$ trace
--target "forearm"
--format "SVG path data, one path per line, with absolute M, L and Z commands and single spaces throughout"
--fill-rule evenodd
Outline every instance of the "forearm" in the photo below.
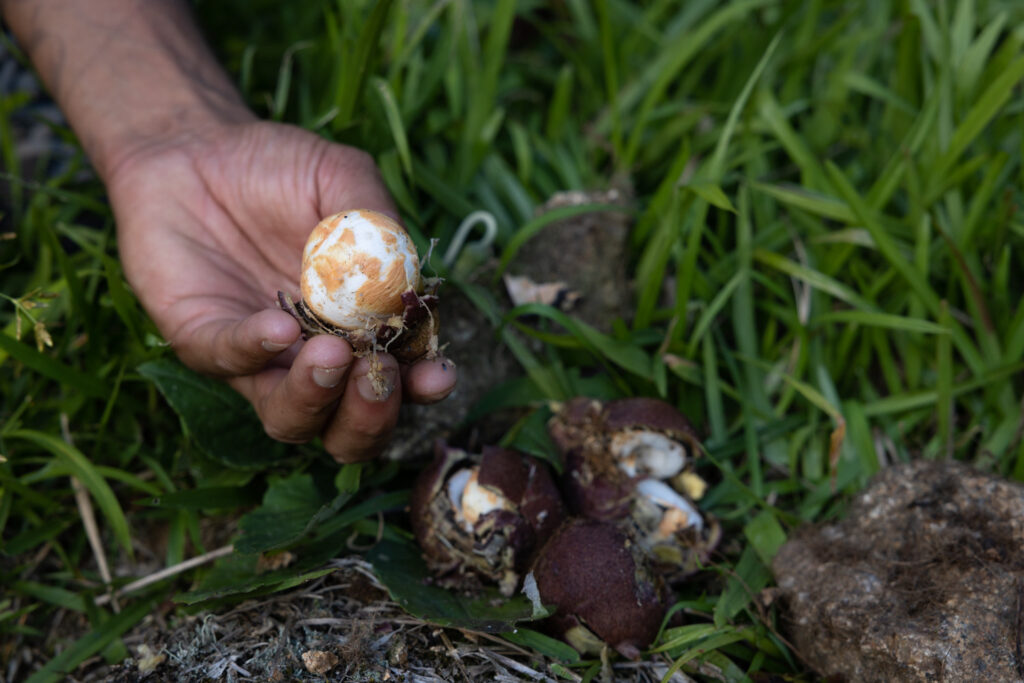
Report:
M 253 116 L 203 40 L 184 1 L 176 0 L 0 0 L 3 16 L 69 120 L 101 176 L 107 180 L 124 161 L 141 149 L 228 122 L 249 120 Z

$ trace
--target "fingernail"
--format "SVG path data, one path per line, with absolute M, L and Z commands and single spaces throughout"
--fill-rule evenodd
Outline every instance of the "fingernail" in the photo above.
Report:
M 394 389 L 397 378 L 397 369 L 388 367 L 373 369 L 368 373 L 357 378 L 356 383 L 357 390 L 364 400 L 374 402 L 382 402 L 388 399 Z
M 343 368 L 332 368 L 314 367 L 312 371 L 312 376 L 315 383 L 322 388 L 328 389 L 336 387 L 342 378 Z
M 269 340 L 264 340 L 260 343 L 264 349 L 269 352 L 279 352 L 285 350 L 291 345 L 287 343 L 281 343 L 273 342 Z

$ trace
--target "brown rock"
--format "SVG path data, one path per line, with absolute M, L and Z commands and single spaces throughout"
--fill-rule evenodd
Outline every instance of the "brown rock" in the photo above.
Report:
M 845 519 L 835 524 L 802 530 L 781 548 L 773 563 L 785 616 L 784 623 L 804 660 L 823 675 L 854 681 L 1024 681 L 1024 487 L 974 470 L 960 463 L 921 461 L 887 468 L 855 499 Z

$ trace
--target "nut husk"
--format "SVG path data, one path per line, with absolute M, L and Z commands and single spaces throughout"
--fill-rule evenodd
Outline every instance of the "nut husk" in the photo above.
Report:
M 645 552 L 634 543 L 623 530 L 613 523 L 581 518 L 572 518 L 563 524 L 542 548 L 532 571 L 541 602 L 556 609 L 555 614 L 546 620 L 546 628 L 556 636 L 563 638 L 583 654 L 598 654 L 603 642 L 630 659 L 635 659 L 654 641 L 667 608 L 664 585 L 658 575 L 651 570 Z
M 541 544 L 555 531 L 565 517 L 564 507 L 556 485 L 546 466 L 537 459 L 512 450 L 487 446 L 480 455 L 441 444 L 437 446 L 433 463 L 420 474 L 412 494 L 411 505 L 412 527 L 428 565 L 444 584 L 471 586 L 475 578 L 496 583 L 504 596 L 513 594 Z M 449 493 L 449 482 L 460 470 L 475 468 L 477 484 L 502 502 L 502 507 L 485 512 L 471 523 L 460 517 Z
M 422 294 L 411 289 L 400 296 L 404 307 L 402 314 L 379 325 L 370 325 L 355 329 L 342 328 L 323 320 L 301 300 L 295 303 L 288 294 L 278 291 L 278 306 L 293 316 L 299 322 L 304 340 L 319 334 L 328 334 L 344 338 L 351 344 L 356 355 L 363 356 L 382 351 L 392 354 L 400 363 L 410 364 L 422 359 L 432 359 L 438 355 L 438 335 L 440 324 L 437 308 L 438 299 L 435 293 L 440 281 L 431 278 Z

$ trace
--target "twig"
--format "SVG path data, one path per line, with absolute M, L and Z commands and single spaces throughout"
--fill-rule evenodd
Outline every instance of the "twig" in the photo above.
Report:
M 473 680 L 469 675 L 458 651 L 443 629 L 438 628 L 436 632 L 440 637 L 447 649 L 447 653 L 455 662 L 465 681 L 469 683 Z
M 107 589 L 105 602 L 110 602 L 116 614 L 121 609 L 112 593 L 112 576 L 104 552 L 97 521 L 88 491 L 76 476 L 71 476 L 71 482 L 75 498 L 90 545 L 96 559 L 100 575 Z M 71 434 L 68 415 L 62 411 L 60 418 L 62 437 L 69 446 L 74 447 L 74 442 Z
M 553 683 L 552 679 L 544 674 L 510 658 L 493 651 L 481 648 L 482 654 L 493 662 L 500 665 L 507 667 L 522 675 L 526 676 L 533 680 L 543 681 Z
M 227 545 L 191 559 L 176 564 L 125 585 L 115 592 L 113 596 L 101 596 L 94 602 L 98 605 L 105 604 L 115 597 L 139 590 L 152 584 L 184 572 L 217 559 L 233 552 L 233 545 Z

